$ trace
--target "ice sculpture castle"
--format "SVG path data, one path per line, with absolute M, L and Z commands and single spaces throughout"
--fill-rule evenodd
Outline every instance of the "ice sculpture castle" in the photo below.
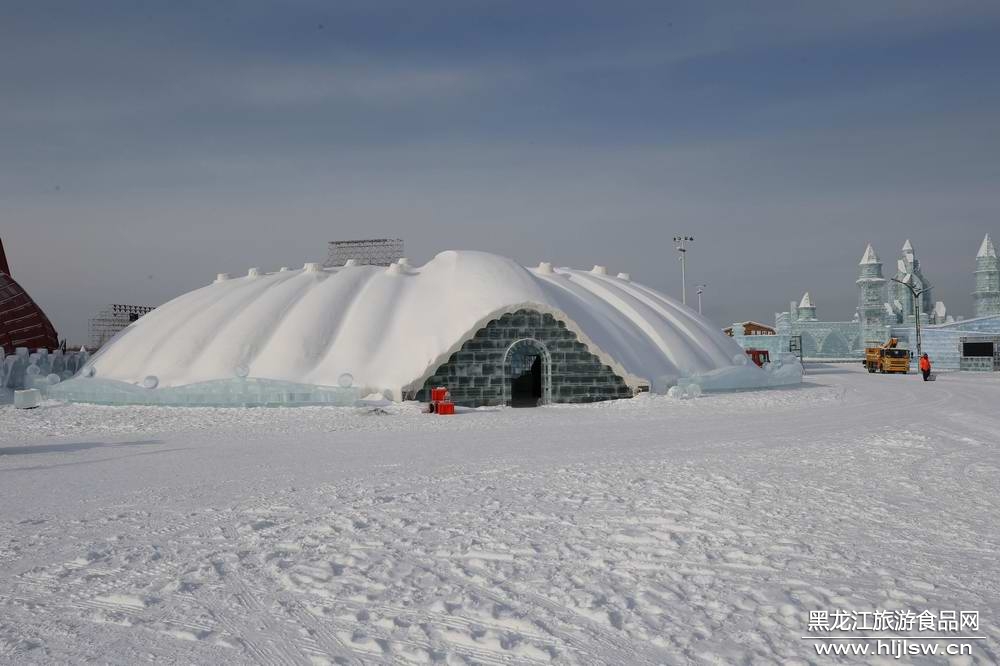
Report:
M 859 272 L 857 281 L 858 305 L 854 318 L 850 321 L 822 321 L 817 316 L 816 307 L 807 291 L 797 306 L 793 301 L 788 312 L 776 314 L 776 332 L 790 336 L 801 336 L 802 354 L 807 357 L 847 357 L 862 351 L 867 344 L 874 342 L 884 342 L 893 326 L 913 324 L 918 315 L 922 325 L 943 324 L 952 321 L 943 302 L 933 300 L 933 288 L 923 273 L 911 242 L 907 239 L 902 248 L 894 279 L 912 284 L 918 292 L 922 290 L 918 299 L 914 299 L 909 288 L 884 276 L 882 263 L 871 243 L 867 246 L 859 264 Z
M 807 291 L 799 302 L 792 302 L 788 311 L 775 314 L 775 336 L 753 336 L 747 339 L 735 334 L 737 342 L 744 346 L 770 349 L 772 353 L 786 350 L 798 340 L 804 358 L 856 358 L 862 356 L 865 346 L 894 337 L 907 344 L 915 340 L 915 324 L 919 316 L 924 350 L 940 358 L 942 368 L 961 365 L 959 347 L 962 340 L 987 336 L 997 337 L 1000 350 L 1000 263 L 992 240 L 987 233 L 978 251 L 975 266 L 974 314 L 971 319 L 956 318 L 949 314 L 943 301 L 934 301 L 932 283 L 926 278 L 911 242 L 907 239 L 902 247 L 894 275 L 887 277 L 883 272 L 883 264 L 872 244 L 867 246 L 860 261 L 857 280 L 858 306 L 851 321 L 828 321 L 818 318 L 816 305 Z M 910 283 L 920 295 L 915 299 L 910 289 L 900 282 Z

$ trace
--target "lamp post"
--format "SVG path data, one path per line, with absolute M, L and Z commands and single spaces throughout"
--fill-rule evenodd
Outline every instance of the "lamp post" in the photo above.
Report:
M 702 313 L 702 294 L 704 293 L 704 289 L 708 285 L 704 284 L 697 285 L 698 305 L 698 311 L 701 316 Z
M 914 301 L 915 323 L 915 332 L 917 357 L 921 358 L 920 312 L 920 296 L 925 292 L 931 289 L 930 284 L 918 289 L 912 284 L 913 280 L 912 274 L 907 273 L 902 280 L 891 278 L 891 280 L 908 288 L 912 295 Z
M 673 240 L 675 244 L 675 249 L 679 252 L 682 272 L 682 303 L 686 306 L 686 255 L 687 249 L 685 246 L 685 242 L 693 242 L 695 239 L 691 236 L 675 236 Z

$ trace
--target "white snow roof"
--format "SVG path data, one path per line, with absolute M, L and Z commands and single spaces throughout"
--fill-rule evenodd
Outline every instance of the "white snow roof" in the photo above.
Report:
M 872 245 L 868 244 L 864 254 L 858 265 L 879 264 L 880 262 L 879 258 Z
M 912 253 L 913 251 L 913 247 L 910 240 L 906 239 L 902 248 L 902 252 L 907 253 Z
M 994 246 L 989 234 L 987 233 L 984 238 L 980 248 L 977 254 L 977 258 L 991 257 L 996 259 L 997 255 Z
M 420 268 L 407 265 L 323 268 L 313 263 L 300 270 L 250 274 L 242 278 L 220 280 L 168 302 L 132 324 L 90 360 L 99 377 L 134 382 L 155 374 L 162 388 L 233 377 L 237 367 L 247 367 L 251 377 L 333 386 L 342 373 L 349 372 L 363 389 L 392 391 L 397 399 L 403 389 L 417 388 L 478 330 L 503 314 L 526 308 L 552 314 L 630 385 L 663 385 L 663 380 L 730 367 L 743 352 L 735 342 L 694 311 L 649 288 L 598 269 L 586 271 L 544 265 L 530 270 L 507 258 L 481 252 L 447 250 Z
M 806 292 L 803 296 L 799 304 L 799 308 L 809 308 L 813 307 L 813 306 L 809 292 Z

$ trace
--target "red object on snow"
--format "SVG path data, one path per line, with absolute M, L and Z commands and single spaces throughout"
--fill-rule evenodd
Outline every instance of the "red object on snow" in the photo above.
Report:
M 430 396 L 431 398 L 429 408 L 430 413 L 435 413 L 443 415 L 452 415 L 456 412 L 454 403 L 450 402 L 450 395 L 447 387 L 435 387 L 430 389 Z

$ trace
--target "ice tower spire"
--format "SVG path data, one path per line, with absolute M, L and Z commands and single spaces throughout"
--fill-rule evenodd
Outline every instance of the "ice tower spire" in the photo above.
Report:
M 859 264 L 860 265 L 881 264 L 878 256 L 872 245 L 869 243 Z
M 996 258 L 997 256 L 996 251 L 989 233 L 987 233 L 984 238 L 977 255 L 977 258 L 991 257 Z
M 798 307 L 798 319 L 801 321 L 816 320 L 816 309 L 811 300 L 809 292 L 806 292 L 803 296 Z
M 886 282 L 882 272 L 882 264 L 873 246 L 869 243 L 859 264 L 859 275 L 856 283 L 858 287 L 858 307 L 857 312 L 860 325 L 860 346 L 863 348 L 875 342 L 883 343 L 887 336 L 884 315 L 884 304 L 886 300 Z
M 927 316 L 933 324 L 934 304 L 931 285 L 922 273 L 920 262 L 916 256 L 911 241 L 907 239 L 902 248 L 902 254 L 897 263 L 897 272 L 893 280 L 906 282 L 923 291 L 920 296 L 919 311 L 922 316 Z M 898 314 L 898 323 L 910 322 L 917 312 L 917 305 L 912 294 L 908 288 L 895 282 L 889 286 L 889 302 L 893 303 L 898 301 L 902 307 Z
M 974 304 L 974 316 L 979 317 L 1000 315 L 1000 260 L 997 256 L 995 248 L 989 234 L 986 234 L 977 255 L 975 276 L 976 282 L 973 294 Z

